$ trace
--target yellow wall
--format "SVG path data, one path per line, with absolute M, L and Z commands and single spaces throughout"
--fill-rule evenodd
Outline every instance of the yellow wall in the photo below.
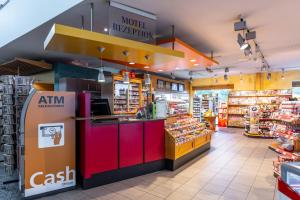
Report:
M 40 83 L 45 83 L 54 84 L 54 71 L 47 71 L 49 72 L 44 72 L 39 74 L 33 75 L 33 76 L 35 80 L 36 81 Z
M 221 85 L 230 84 L 234 84 L 234 90 L 258 90 L 281 89 L 291 89 L 292 87 L 292 81 L 300 81 L 300 71 L 298 70 L 296 71 L 289 71 L 285 72 L 284 77 L 285 75 L 285 79 L 281 80 L 281 72 L 272 72 L 271 75 L 271 80 L 267 80 L 266 75 L 266 73 L 250 74 L 246 74 L 242 75 L 243 81 L 240 81 L 240 77 L 239 75 L 229 76 L 229 78 L 226 82 L 223 77 L 224 76 L 218 77 L 217 78 L 218 82 L 216 84 L 215 82 L 215 78 L 207 78 L 197 79 L 193 80 L 192 86 L 195 87 L 200 86 Z

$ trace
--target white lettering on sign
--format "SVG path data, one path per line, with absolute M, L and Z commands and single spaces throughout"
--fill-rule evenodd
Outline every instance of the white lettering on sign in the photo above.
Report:
M 70 170 L 69 166 L 66 166 L 66 170 L 65 171 L 61 171 L 56 174 L 46 174 L 45 176 L 43 172 L 37 172 L 33 174 L 30 178 L 30 186 L 34 188 L 44 186 L 50 184 L 60 183 L 64 183 L 66 181 L 75 181 L 75 170 L 73 169 Z M 45 179 L 43 183 L 38 183 L 35 181 L 38 176 L 44 176 L 44 180 Z M 73 177 L 70 179 L 71 175 Z

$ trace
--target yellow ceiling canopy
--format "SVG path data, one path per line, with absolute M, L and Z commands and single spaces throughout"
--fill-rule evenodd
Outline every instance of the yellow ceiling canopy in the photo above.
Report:
M 62 25 L 58 24 L 54 24 L 47 37 L 44 43 L 44 49 L 47 50 L 55 51 L 73 54 L 77 54 L 101 58 L 100 48 L 105 48 L 102 54 L 102 59 L 122 64 L 127 64 L 131 63 L 130 67 L 142 68 L 149 71 L 157 71 L 158 65 L 161 69 L 164 64 L 184 58 L 184 53 L 180 51 L 176 51 L 171 49 L 158 46 L 135 41 L 104 34 Z M 127 57 L 123 52 L 128 52 Z

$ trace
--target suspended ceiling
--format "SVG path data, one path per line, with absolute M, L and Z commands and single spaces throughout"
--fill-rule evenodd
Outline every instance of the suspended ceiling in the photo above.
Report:
M 224 74 L 224 67 L 230 67 L 230 74 L 247 73 L 252 73 L 260 70 L 261 63 L 252 60 L 248 60 L 239 49 L 236 40 L 236 34 L 233 30 L 233 23 L 238 20 L 238 16 L 242 14 L 247 22 L 249 28 L 257 31 L 257 41 L 267 60 L 273 70 L 279 70 L 284 67 L 288 70 L 295 69 L 300 69 L 300 39 L 298 21 L 300 17 L 300 1 L 293 0 L 288 2 L 280 0 L 229 0 L 225 1 L 213 0 L 191 0 L 187 1 L 177 0 L 146 0 L 142 1 L 138 0 L 116 0 L 119 2 L 144 10 L 154 13 L 158 16 L 157 28 L 159 34 L 163 35 L 171 31 L 170 25 L 174 24 L 176 36 L 208 56 L 213 50 L 215 58 L 220 63 L 212 73 L 208 73 L 203 67 L 199 66 L 199 70 L 195 70 L 195 77 L 207 77 Z M 72 59 L 81 60 L 95 66 L 99 64 L 97 59 L 83 56 L 64 55 L 43 51 L 43 41 L 54 22 L 73 26 L 80 27 L 80 15 L 84 15 L 87 20 L 85 25 L 88 27 L 89 10 L 88 1 L 84 2 L 67 11 L 20 38 L 14 41 L 0 50 L 0 63 L 16 57 L 23 57 L 39 59 L 60 60 L 70 60 Z M 102 1 L 97 1 L 95 4 L 95 30 L 101 32 L 106 25 L 103 19 L 107 10 Z M 175 75 L 179 77 L 188 78 L 188 71 L 176 70 Z

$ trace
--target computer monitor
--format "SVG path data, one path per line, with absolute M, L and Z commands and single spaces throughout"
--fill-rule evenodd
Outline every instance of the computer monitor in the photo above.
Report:
M 92 116 L 107 115 L 111 115 L 111 112 L 108 99 L 95 99 L 91 101 L 91 114 Z

